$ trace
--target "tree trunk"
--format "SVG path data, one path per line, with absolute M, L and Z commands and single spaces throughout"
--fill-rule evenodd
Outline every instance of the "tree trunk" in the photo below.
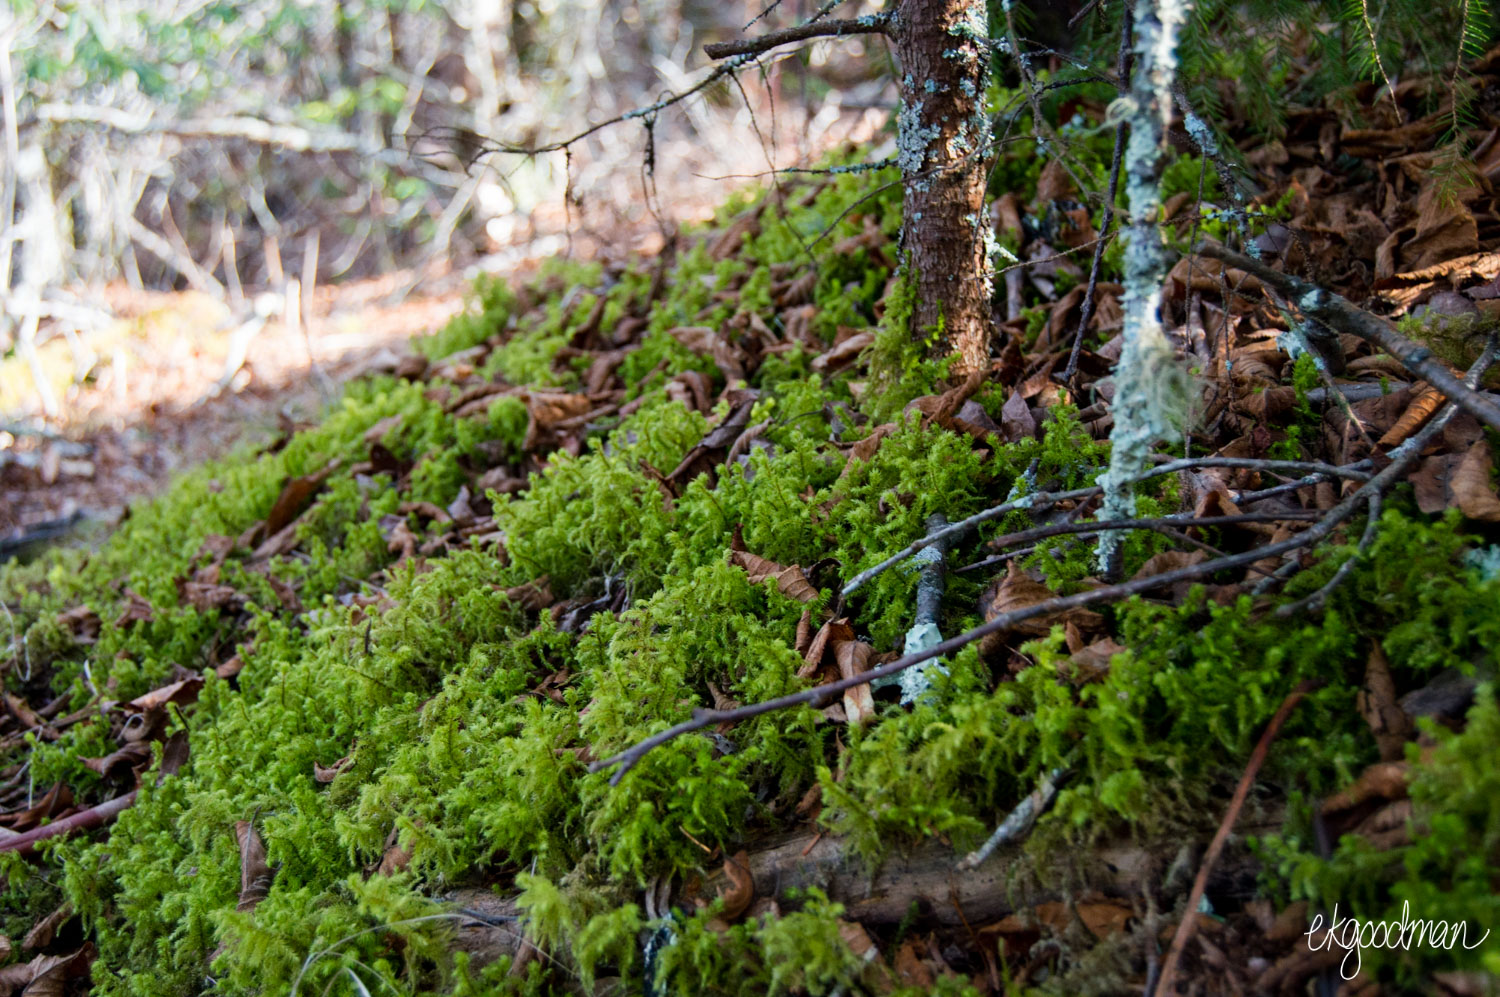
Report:
M 903 241 L 906 265 L 916 283 L 917 303 L 913 318 L 913 335 L 927 335 L 933 328 L 942 327 L 933 349 L 956 355 L 954 372 L 961 375 L 985 366 L 989 356 L 991 275 L 988 257 L 990 235 L 984 205 L 989 130 L 984 108 L 989 68 L 986 10 L 983 0 L 902 0 L 890 29 L 901 74 L 901 109 L 898 121 L 898 160 L 904 184 Z

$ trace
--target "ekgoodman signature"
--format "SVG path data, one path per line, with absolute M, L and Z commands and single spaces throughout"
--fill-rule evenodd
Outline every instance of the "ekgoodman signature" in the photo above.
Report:
M 1471 950 L 1484 942 L 1491 932 L 1487 929 L 1474 944 L 1468 944 L 1468 922 L 1409 918 L 1409 903 L 1404 901 L 1400 919 L 1388 921 L 1362 921 L 1352 917 L 1339 918 L 1336 903 L 1331 920 L 1320 941 L 1313 938 L 1321 929 L 1324 917 L 1317 913 L 1307 934 L 1309 949 L 1316 951 L 1335 946 L 1348 950 L 1340 966 L 1342 979 L 1349 980 L 1359 973 L 1362 950 L 1366 948 L 1388 948 L 1409 951 L 1413 946 L 1449 949 L 1461 943 L 1466 950 Z M 1352 971 L 1349 964 L 1351 956 L 1353 960 Z

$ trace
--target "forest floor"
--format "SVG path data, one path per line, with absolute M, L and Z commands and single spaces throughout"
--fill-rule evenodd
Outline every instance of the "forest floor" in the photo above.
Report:
M 156 502 L 140 504 L 97 550 L 57 549 L 0 574 L 11 629 L 0 732 L 0 990 L 59 993 L 87 977 L 100 994 L 375 993 L 1202 993 L 1485 994 L 1500 975 L 1498 947 L 1364 951 L 1356 974 L 1346 945 L 1309 946 L 1308 925 L 1332 912 L 1499 923 L 1500 711 L 1492 682 L 1500 639 L 1500 554 L 1487 343 L 1500 315 L 1500 114 L 1475 131 L 1471 186 L 1447 187 L 1422 80 L 1405 81 L 1384 124 L 1356 129 L 1328 109 L 1295 113 L 1281 142 L 1243 136 L 1253 182 L 1245 210 L 1183 138 L 1165 180 L 1169 237 L 1180 252 L 1162 306 L 1187 424 L 1161 447 L 1115 577 L 1100 577 L 1093 554 L 1122 318 L 1118 252 L 1107 252 L 1084 319 L 1099 213 L 1030 142 L 1008 148 L 995 177 L 995 237 L 1020 261 L 997 278 L 998 356 L 978 375 L 957 379 L 912 336 L 910 289 L 895 267 L 901 191 L 892 171 L 801 177 L 731 201 L 654 257 L 542 266 L 531 279 L 479 281 L 469 306 L 409 351 L 378 358 L 317 421 L 287 420 L 265 444 L 189 472 Z M 1384 352 L 1360 336 L 1291 325 L 1288 273 L 1339 294 L 1427 347 Z M 1076 138 L 1073 166 L 1101 181 L 1113 150 L 1105 130 Z M 1222 262 L 1198 251 L 1203 236 L 1257 248 L 1260 259 Z M 1477 386 L 1459 412 L 1441 385 L 1472 368 Z M 905 666 L 899 685 L 860 681 L 874 668 Z M 937 540 L 938 515 L 972 528 Z M 889 563 L 927 542 L 917 570 Z M 1500 88 L 1500 54 L 1475 69 Z M 1069 108 L 1099 119 L 1100 98 Z

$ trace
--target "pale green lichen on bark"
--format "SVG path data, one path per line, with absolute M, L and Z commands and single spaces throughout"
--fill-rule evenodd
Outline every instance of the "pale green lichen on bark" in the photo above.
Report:
M 1115 376 L 1111 464 L 1101 479 L 1105 495 L 1099 519 L 1130 518 L 1135 512 L 1133 480 L 1146 468 L 1151 445 L 1173 431 L 1183 412 L 1182 378 L 1161 327 L 1161 285 L 1167 266 L 1161 235 L 1156 226 L 1161 204 L 1159 182 L 1166 131 L 1171 115 L 1171 87 L 1176 68 L 1176 37 L 1186 18 L 1186 6 L 1177 0 L 1139 0 L 1135 12 L 1138 58 L 1129 96 L 1116 104 L 1115 113 L 1125 113 L 1131 126 L 1126 156 L 1130 224 L 1122 232 L 1126 243 L 1123 345 Z M 1117 560 L 1124 536 L 1117 530 L 1103 533 L 1097 548 L 1099 561 L 1108 571 Z

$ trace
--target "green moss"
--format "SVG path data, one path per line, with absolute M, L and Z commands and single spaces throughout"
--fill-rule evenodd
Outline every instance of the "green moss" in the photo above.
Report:
M 459 422 L 420 385 L 379 378 L 353 385 L 322 422 L 273 453 L 243 451 L 184 476 L 161 500 L 142 505 L 98 552 L 60 551 L 0 574 L 32 671 L 27 696 L 65 692 L 78 710 L 100 689 L 125 700 L 169 680 L 178 666 L 206 673 L 200 701 L 169 721 L 189 733 L 193 756 L 179 773 L 144 787 L 104 840 L 51 843 L 43 870 L 5 858 L 1 929 L 15 937 L 66 895 L 99 945 L 95 991 L 113 997 L 200 993 L 286 993 L 301 972 L 300 992 L 456 993 L 545 993 L 555 985 L 539 964 L 512 980 L 507 959 L 478 970 L 448 951 L 453 929 L 431 897 L 476 881 L 521 896 L 529 934 L 592 985 L 611 975 L 642 983 L 641 935 L 662 932 L 631 902 L 653 877 L 701 873 L 701 846 L 729 850 L 773 827 L 815 781 L 823 784 L 824 820 L 870 859 L 936 833 L 972 845 L 1053 767 L 1073 772 L 1033 839 L 1039 854 L 1124 829 L 1143 835 L 1206 827 L 1280 698 L 1303 677 L 1327 680 L 1293 715 L 1269 758 L 1265 781 L 1302 800 L 1337 790 L 1374 757 L 1353 701 L 1371 637 L 1379 636 L 1402 688 L 1447 667 L 1493 666 L 1500 635 L 1498 584 L 1455 567 L 1472 544 L 1455 519 L 1429 523 L 1392 501 L 1377 542 L 1317 624 L 1278 622 L 1249 603 L 1126 604 L 1106 611 L 1128 647 L 1100 682 L 1075 688 L 1060 632 L 1024 646 L 1034 666 L 1002 681 L 972 647 L 952 657 L 932 701 L 908 711 L 882 701 L 874 725 L 836 728 L 811 708 L 753 718 L 714 736 L 688 735 L 654 751 L 616 786 L 586 767 L 726 696 L 747 703 L 802 689 L 794 643 L 803 605 L 727 562 L 736 529 L 749 551 L 812 572 L 815 612 L 834 606 L 835 585 L 920 537 L 932 512 L 958 519 L 1007 496 L 1090 484 L 1108 457 L 1065 406 L 1053 407 L 1039 437 L 977 450 L 971 439 L 899 415 L 945 375 L 910 329 L 914 290 L 904 277 L 891 286 L 858 421 L 851 375 L 812 376 L 804 349 L 770 355 L 751 376 L 764 447 L 664 494 L 657 477 L 672 471 L 712 424 L 654 389 L 684 369 L 722 375 L 669 333 L 679 325 L 732 326 L 736 313 L 768 308 L 775 266 L 823 253 L 813 294 L 826 338 L 840 325 L 867 326 L 891 274 L 869 250 L 834 255 L 827 243 L 899 220 L 899 191 L 870 197 L 815 247 L 809 241 L 882 181 L 841 175 L 803 207 L 796 191 L 728 265 L 692 248 L 672 268 L 641 344 L 621 369 L 641 407 L 574 456 L 554 452 L 521 494 L 491 497 L 506 553 L 476 546 L 395 565 L 378 522 L 411 499 L 447 504 L 481 459 L 518 461 L 528 421 L 526 404 L 510 396 Z M 1467 727 L 1418 768 L 1412 792 L 1428 835 L 1391 861 L 1345 842 L 1327 863 L 1309 859 L 1302 816 L 1274 846 L 1280 892 L 1383 910 L 1400 900 L 1493 921 L 1494 786 L 1478 766 L 1496 750 L 1496 709 L 1487 689 Z M 719 929 L 709 910 L 678 919 L 656 965 L 660 981 L 699 993 L 828 993 L 861 985 L 865 968 L 838 938 L 839 907 L 815 893 L 780 916 Z M 475 309 L 420 346 L 430 358 L 492 342 L 485 370 L 522 384 L 573 387 L 579 370 L 556 356 L 603 295 L 602 331 L 641 306 L 651 275 L 638 267 L 606 287 L 601 271 L 551 270 L 529 289 L 482 281 Z M 265 517 L 287 480 L 341 461 L 298 523 L 299 552 L 265 566 L 308 610 L 284 613 L 275 585 L 237 551 L 222 576 L 250 601 L 245 618 L 183 604 L 176 583 L 201 565 L 205 538 L 240 535 Z M 105 725 L 83 722 L 28 750 L 38 786 L 64 780 L 90 802 L 113 793 L 80 761 L 114 749 Z M 912 575 L 889 570 L 841 609 L 882 652 L 899 645 L 915 611 Z M 559 601 L 623 597 L 623 613 L 599 612 L 576 634 L 504 593 L 545 576 Z M 252 820 L 279 872 L 256 910 L 236 913 L 240 870 L 233 826 Z M 1061 544 L 1026 561 L 1058 591 L 1077 590 L 1090 570 L 1087 547 Z M 382 442 L 413 471 L 400 495 L 389 475 L 353 476 L 369 428 L 398 415 Z M 974 625 L 983 577 L 952 575 L 940 627 L 952 634 Z M 102 619 L 97 644 L 77 646 L 56 614 L 83 603 Z M 850 463 L 839 446 L 884 420 L 900 422 L 871 458 Z M 1177 508 L 1175 484 L 1165 479 L 1141 491 L 1143 514 Z M 1338 549 L 1289 588 L 1293 597 L 1321 584 L 1350 551 Z M 961 542 L 956 559 L 990 536 L 1034 525 L 1020 511 Z M 1127 572 L 1163 548 L 1144 532 L 1126 543 Z M 150 620 L 117 624 L 129 587 L 151 606 Z M 366 876 L 393 844 L 410 856 L 404 873 Z M 232 684 L 208 668 L 237 652 L 245 666 Z M 991 385 L 976 400 L 996 416 L 1007 395 Z M 349 758 L 329 785 L 313 770 Z M 385 597 L 380 606 L 353 607 L 355 595 Z

